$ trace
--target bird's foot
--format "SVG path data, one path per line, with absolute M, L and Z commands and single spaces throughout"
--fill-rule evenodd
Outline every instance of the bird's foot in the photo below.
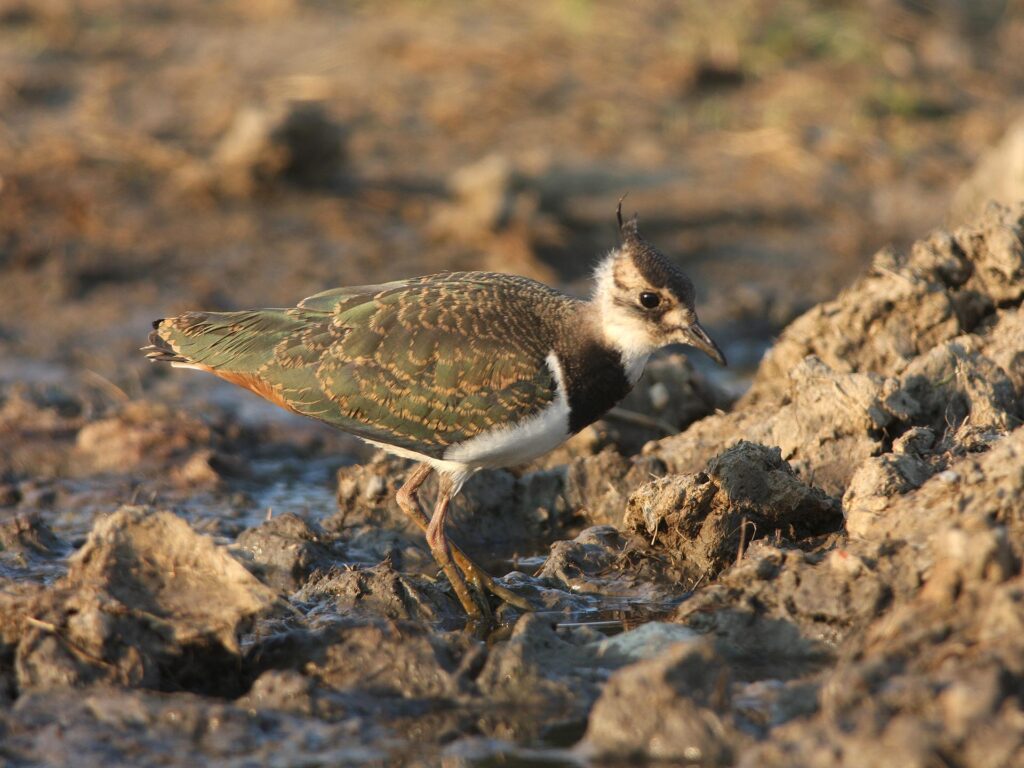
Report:
M 497 597 L 501 600 L 523 611 L 533 611 L 532 607 L 526 599 L 505 587 L 497 583 L 495 579 L 456 547 L 453 547 L 453 555 L 457 565 L 464 575 L 467 582 L 473 586 L 477 592 L 484 596 L 489 593 Z

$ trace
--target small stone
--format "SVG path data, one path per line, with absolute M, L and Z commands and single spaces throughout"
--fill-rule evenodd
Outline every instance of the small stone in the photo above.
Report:
M 674 644 L 682 642 L 699 642 L 699 635 L 691 629 L 677 624 L 654 621 L 620 634 L 599 641 L 596 648 L 599 658 L 605 661 L 613 661 L 634 662 L 657 656 Z
M 648 394 L 652 408 L 656 411 L 660 411 L 668 406 L 670 399 L 670 394 L 665 384 L 661 382 L 657 382 L 649 388 Z
M 855 575 L 864 571 L 868 570 L 863 560 L 847 550 L 840 549 L 829 552 L 826 558 L 826 562 L 831 569 L 847 574 Z

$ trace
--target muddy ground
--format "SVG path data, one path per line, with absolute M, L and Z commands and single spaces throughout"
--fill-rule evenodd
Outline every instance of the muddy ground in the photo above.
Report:
M 0 763 L 9 765 L 585 765 L 640 760 L 711 766 L 1024 766 L 1024 122 L 1024 15 L 1019 2 L 536 3 L 327 4 L 281 0 L 248 3 L 20 2 L 0 2 Z M 453 510 L 452 536 L 538 609 L 528 615 L 496 604 L 493 624 L 467 626 L 418 533 L 392 500 L 409 468 L 325 427 L 301 421 L 221 382 L 147 364 L 138 353 L 152 319 L 186 309 L 285 305 L 327 287 L 471 266 L 523 273 L 582 294 L 595 257 L 614 244 L 613 206 L 624 191 L 646 234 L 695 278 L 702 318 L 735 365 L 721 373 L 673 349 L 658 357 L 622 408 L 533 465 L 474 477 Z

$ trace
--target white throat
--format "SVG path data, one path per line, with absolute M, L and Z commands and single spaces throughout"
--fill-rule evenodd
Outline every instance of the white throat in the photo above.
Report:
M 605 342 L 619 352 L 630 385 L 635 385 L 642 374 L 648 358 L 656 348 L 652 343 L 649 332 L 642 321 L 624 312 L 614 301 L 614 261 L 616 252 L 614 251 L 600 262 L 595 272 L 595 287 L 592 302 L 597 311 L 597 320 Z

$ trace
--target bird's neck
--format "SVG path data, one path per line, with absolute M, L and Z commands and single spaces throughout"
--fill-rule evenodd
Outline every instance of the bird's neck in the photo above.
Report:
M 650 337 L 642 325 L 615 303 L 614 250 L 598 267 L 595 273 L 595 288 L 585 310 L 594 335 L 598 337 L 603 345 L 618 352 L 627 378 L 632 386 L 640 378 L 649 357 L 655 349 L 651 343 Z

